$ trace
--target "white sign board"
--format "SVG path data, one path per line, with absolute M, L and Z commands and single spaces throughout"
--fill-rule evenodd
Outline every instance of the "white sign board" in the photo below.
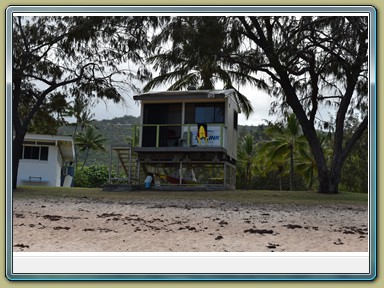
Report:
M 197 136 L 198 132 L 198 129 L 197 124 L 196 126 L 192 126 L 190 127 L 191 137 L 191 146 L 203 146 L 220 147 L 221 145 L 221 138 L 222 136 L 220 132 L 221 128 L 220 126 L 212 126 L 208 125 L 207 130 L 207 140 L 203 138 L 199 141 Z M 188 130 L 187 126 L 186 128 L 185 126 L 184 131 L 188 131 Z

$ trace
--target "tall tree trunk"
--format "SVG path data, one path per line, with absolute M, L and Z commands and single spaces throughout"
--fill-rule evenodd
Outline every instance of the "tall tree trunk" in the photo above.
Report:
M 78 150 L 76 146 L 76 143 L 75 145 L 75 155 L 74 159 L 75 163 L 75 167 L 77 170 L 78 166 Z M 76 122 L 75 128 L 73 133 L 72 137 L 74 140 L 77 134 L 78 125 Z
M 313 171 L 313 167 L 310 172 L 310 176 L 309 189 L 307 190 L 312 191 L 313 183 L 314 174 Z
M 23 142 L 26 132 L 21 132 L 19 131 L 15 136 L 12 143 L 12 188 L 15 189 L 17 188 L 18 172 L 19 165 L 21 152 L 22 152 Z
M 318 171 L 318 175 L 319 187 L 318 192 L 325 194 L 337 194 L 340 177 L 341 166 L 333 166 L 334 169 L 329 170 L 325 156 L 320 142 L 315 129 L 308 119 L 297 97 L 293 88 L 286 83 L 289 83 L 288 79 L 285 79 L 286 89 L 291 92 L 287 97 L 287 102 L 292 109 L 296 116 L 302 128 L 303 133 L 307 140 L 310 147 L 315 160 Z M 340 155 L 342 151 L 337 151 L 338 155 Z
M 319 193 L 328 194 L 335 194 L 330 192 L 330 181 L 328 172 L 326 168 L 325 167 L 321 167 L 321 169 L 318 168 L 318 176 L 319 186 L 318 191 Z
M 247 188 L 250 188 L 251 176 L 251 164 L 247 164 L 246 174 L 246 178 Z
M 86 154 L 84 161 L 82 165 L 81 169 L 82 171 L 85 165 L 89 154 L 89 149 L 90 151 L 89 147 L 87 147 Z
M 280 83 L 286 94 L 286 101 L 296 116 L 299 123 L 302 128 L 303 133 L 307 140 L 310 147 L 316 163 L 318 170 L 319 189 L 318 193 L 327 193 L 325 194 L 333 193 L 330 186 L 329 173 L 323 149 L 322 148 L 315 129 L 308 119 L 304 110 L 296 94 L 295 90 L 290 83 L 289 78 L 284 69 L 278 71 L 281 78 Z M 277 61 L 275 58 L 275 62 Z
M 290 145 L 290 191 L 293 191 L 293 181 L 294 171 L 294 167 L 293 150 L 293 145 Z
M 339 193 L 338 188 L 340 181 L 341 170 L 341 166 L 337 166 L 339 167 L 336 167 L 330 171 L 326 169 L 321 171 L 320 173 L 320 170 L 318 174 L 319 184 L 319 193 L 330 194 L 335 194 Z
M 279 175 L 278 173 L 279 181 L 280 192 L 281 190 L 282 192 L 282 176 L 283 168 L 282 166 L 278 166 Z

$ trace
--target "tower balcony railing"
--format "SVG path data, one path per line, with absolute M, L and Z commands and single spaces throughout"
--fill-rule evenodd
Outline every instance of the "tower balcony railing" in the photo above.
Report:
M 151 147 L 155 148 L 164 147 L 183 147 L 187 148 L 198 147 L 217 147 L 226 148 L 226 141 L 227 127 L 222 123 L 201 123 L 197 124 L 149 124 L 135 125 L 133 128 L 133 137 L 132 141 L 135 147 Z

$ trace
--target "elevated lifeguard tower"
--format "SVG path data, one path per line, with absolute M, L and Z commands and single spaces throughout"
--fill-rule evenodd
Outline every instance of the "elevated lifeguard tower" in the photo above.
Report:
M 234 90 L 197 90 L 179 91 L 149 92 L 134 96 L 134 100 L 141 101 L 141 118 L 140 125 L 135 126 L 133 134 L 140 138 L 133 142 L 139 144 L 132 148 L 137 155 L 141 178 L 145 175 L 153 175 L 153 187 L 159 189 L 175 186 L 192 187 L 196 189 L 205 188 L 234 189 L 236 184 L 236 169 L 238 110 Z

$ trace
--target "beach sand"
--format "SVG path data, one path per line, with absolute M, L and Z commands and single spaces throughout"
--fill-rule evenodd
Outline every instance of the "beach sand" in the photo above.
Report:
M 81 199 L 66 198 L 44 199 L 15 199 L 13 205 L 13 251 L 39 252 L 249 252 L 368 252 L 368 207 L 349 205 L 305 206 L 283 205 L 242 205 L 234 203 L 223 203 L 219 201 L 147 201 L 115 202 L 97 201 L 85 197 Z

